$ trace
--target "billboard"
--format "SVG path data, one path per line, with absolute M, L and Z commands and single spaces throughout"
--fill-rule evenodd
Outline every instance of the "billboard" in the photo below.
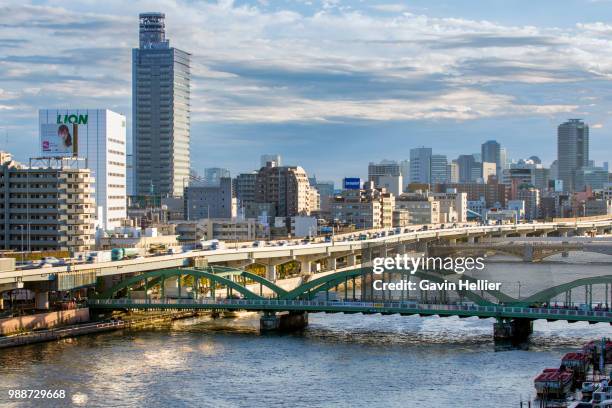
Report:
M 343 183 L 343 188 L 346 190 L 359 190 L 361 187 L 361 179 L 359 178 L 344 178 Z
M 62 156 L 78 156 L 78 135 L 79 125 L 87 125 L 88 119 L 88 115 L 72 115 L 57 115 L 56 123 L 45 123 L 41 124 L 40 133 L 41 151 L 43 155 Z

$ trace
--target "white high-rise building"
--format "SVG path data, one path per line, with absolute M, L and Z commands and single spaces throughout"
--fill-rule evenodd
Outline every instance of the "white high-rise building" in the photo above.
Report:
M 112 229 L 121 225 L 121 221 L 127 217 L 126 202 L 127 167 L 126 162 L 126 120 L 125 116 L 107 109 L 44 109 L 39 111 L 40 145 L 40 155 L 46 157 L 66 157 L 73 156 L 87 159 L 87 166 L 91 171 L 91 175 L 94 179 L 94 197 L 96 204 L 96 217 L 98 226 L 105 229 Z

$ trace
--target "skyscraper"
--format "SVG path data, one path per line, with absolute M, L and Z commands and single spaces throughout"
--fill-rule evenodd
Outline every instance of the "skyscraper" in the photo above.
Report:
M 430 182 L 433 184 L 446 183 L 448 180 L 447 167 L 448 163 L 446 155 L 436 155 L 431 155 L 430 162 Z
M 410 179 L 411 183 L 430 183 L 431 179 L 431 164 L 432 150 L 431 148 L 421 147 L 421 148 L 410 149 Z
M 477 163 L 475 160 L 473 155 L 460 155 L 456 161 L 459 168 L 459 183 L 469 183 L 475 180 L 474 176 L 476 172 L 480 173 L 480 169 L 477 169 Z
M 563 187 L 565 191 L 575 191 L 575 175 L 578 170 L 583 167 L 587 167 L 589 162 L 589 126 L 579 119 L 570 119 L 558 126 L 558 157 L 557 161 L 558 167 L 558 176 L 563 182 Z
M 132 53 L 133 143 L 135 187 L 137 195 L 174 196 L 182 196 L 184 180 L 189 180 L 190 161 L 190 54 L 169 46 L 169 41 L 165 37 L 165 15 L 161 13 L 144 13 L 139 15 L 140 23 L 139 48 L 134 48 Z
M 501 147 L 499 143 L 494 140 L 489 140 L 481 145 L 481 156 L 482 162 L 495 163 L 496 165 L 496 173 L 498 176 L 501 175 L 504 168 L 502 164 Z

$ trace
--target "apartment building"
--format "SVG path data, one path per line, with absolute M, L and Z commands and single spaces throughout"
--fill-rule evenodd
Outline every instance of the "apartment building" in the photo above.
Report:
M 345 190 L 338 196 L 334 197 L 332 204 L 332 215 L 334 219 L 344 223 L 355 225 L 357 229 L 382 228 L 391 228 L 393 225 L 393 213 L 395 201 L 395 197 L 390 193 L 383 189 L 378 189 L 372 188 L 372 183 L 366 183 L 366 189 L 352 190 Z
M 37 251 L 68 251 L 77 252 L 91 249 L 95 243 L 95 219 L 94 180 L 84 160 L 69 158 L 59 158 L 31 159 L 31 165 L 27 166 L 11 160 L 10 154 L 2 152 L 0 156 L 0 207 L 4 210 L 0 214 L 0 247 L 10 250 Z

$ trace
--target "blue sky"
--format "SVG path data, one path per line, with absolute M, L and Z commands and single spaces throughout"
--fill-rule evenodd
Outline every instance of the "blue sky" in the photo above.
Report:
M 453 159 L 460 154 L 478 152 L 483 141 L 497 138 L 515 159 L 537 155 L 549 164 L 556 156 L 556 125 L 568 118 L 584 118 L 591 126 L 591 157 L 598 162 L 612 161 L 612 0 L 523 1 L 497 0 L 480 1 L 302 0 L 138 1 L 35 1 L 25 5 L 20 1 L 5 0 L 0 6 L 0 148 L 7 149 L 23 160 L 38 153 L 37 109 L 51 107 L 107 107 L 131 117 L 131 48 L 137 45 L 139 11 L 164 11 L 170 44 L 193 54 L 192 109 L 192 164 L 197 171 L 207 167 L 227 167 L 234 173 L 256 169 L 262 153 L 281 153 L 287 164 L 300 164 L 320 179 L 339 179 L 345 176 L 365 176 L 368 161 L 408 158 L 410 147 L 429 146 Z

